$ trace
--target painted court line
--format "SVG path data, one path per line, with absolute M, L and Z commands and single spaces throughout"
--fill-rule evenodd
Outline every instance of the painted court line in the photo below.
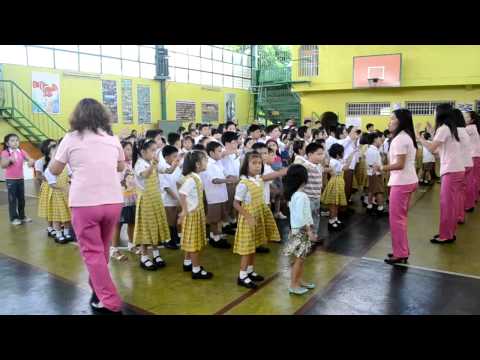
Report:
M 462 273 L 454 272 L 431 268 L 418 266 L 407 264 L 397 264 L 394 266 L 401 266 L 416 269 L 428 271 L 433 272 L 442 273 L 452 275 L 480 280 L 480 276 L 471 275 Z M 361 259 L 377 262 L 384 263 L 384 261 L 379 259 L 364 257 Z
M 77 283 L 71 280 L 51 272 L 40 267 L 14 257 L 8 255 L 4 253 L 0 252 L 0 256 L 8 258 L 19 263 L 23 264 L 36 270 L 42 272 L 44 272 L 57 279 L 67 284 L 75 286 L 84 290 L 91 291 L 90 287 L 85 285 L 82 283 Z M 127 302 L 123 302 L 124 305 L 132 309 L 140 315 L 155 315 L 155 313 L 149 311 L 138 307 Z

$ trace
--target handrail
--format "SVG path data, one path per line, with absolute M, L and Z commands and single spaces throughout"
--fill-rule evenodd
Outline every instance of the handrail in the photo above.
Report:
M 10 80 L 0 80 L 0 82 L 9 83 L 13 85 L 15 87 L 22 93 L 45 115 L 55 124 L 59 127 L 65 132 L 67 132 L 67 130 L 61 125 L 49 114 L 30 96 L 19 86 L 14 81 Z

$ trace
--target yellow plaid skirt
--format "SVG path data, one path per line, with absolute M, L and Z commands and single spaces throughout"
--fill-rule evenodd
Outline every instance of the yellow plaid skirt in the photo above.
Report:
M 270 208 L 267 204 L 264 204 L 264 214 L 265 226 L 266 240 L 269 241 L 280 242 L 281 238 L 274 218 L 272 212 Z M 262 244 L 257 244 L 257 246 L 261 245 Z
M 185 218 L 182 224 L 182 228 L 181 249 L 187 252 L 197 252 L 202 250 L 205 246 L 207 242 L 206 237 L 206 230 L 205 215 L 203 207 L 198 207 L 197 209 L 189 213 Z
M 41 218 L 47 218 L 48 208 L 48 202 L 50 191 L 50 187 L 46 181 L 43 181 L 41 185 L 39 193 L 38 210 L 38 216 Z
M 47 216 L 47 221 L 52 222 L 70 222 L 71 216 L 70 209 L 68 205 L 68 195 L 64 191 L 56 189 L 51 188 L 48 195 Z
M 137 198 L 136 207 L 135 225 L 133 241 L 134 245 L 157 245 L 162 242 L 170 240 L 170 234 L 165 210 L 159 191 L 155 194 L 151 194 L 139 193 Z
M 357 164 L 357 165 L 354 172 L 354 176 L 358 190 L 360 190 L 368 186 L 368 179 L 366 162 L 364 158 L 365 157 L 362 157 Z
M 343 175 L 338 175 L 331 177 L 322 195 L 321 200 L 322 204 L 329 205 L 346 206 L 347 204 L 346 196 L 345 191 L 345 183 Z

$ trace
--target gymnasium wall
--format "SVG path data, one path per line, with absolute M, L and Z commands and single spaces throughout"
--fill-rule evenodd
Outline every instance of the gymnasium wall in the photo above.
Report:
M 310 81 L 310 83 L 294 85 L 294 90 L 300 95 L 302 103 L 302 117 L 311 117 L 313 112 L 319 114 L 328 110 L 338 113 L 341 119 L 345 119 L 346 104 L 350 102 L 378 102 L 387 101 L 391 103 L 400 103 L 404 105 L 406 101 L 424 101 L 453 100 L 457 103 L 473 103 L 480 98 L 480 46 L 420 45 L 357 45 L 353 46 L 325 45 L 318 45 L 318 76 L 312 77 L 298 77 L 299 46 L 295 44 L 292 48 L 292 75 L 294 81 Z M 402 53 L 401 87 L 390 89 L 352 89 L 353 69 L 353 56 L 360 56 L 389 54 Z M 366 116 L 361 116 L 363 127 L 367 122 L 371 122 L 383 129 L 388 121 L 389 116 Z M 433 117 L 415 116 L 415 121 L 424 121 Z
M 67 75 L 63 70 L 57 70 L 48 68 L 32 67 L 17 65 L 3 64 L 3 80 L 11 80 L 16 82 L 27 94 L 31 95 L 31 86 L 32 72 L 43 72 L 58 73 L 60 77 L 60 114 L 51 116 L 68 130 L 68 119 L 75 106 L 81 98 L 90 97 L 102 101 L 102 80 L 115 80 L 117 84 L 117 101 L 119 122 L 113 125 L 114 132 L 118 133 L 124 129 L 130 130 L 135 129 L 142 131 L 156 126 L 161 117 L 160 90 L 160 82 L 153 80 L 112 75 L 100 75 L 100 78 L 91 78 Z M 176 120 L 176 100 L 183 100 L 194 101 L 196 104 L 195 121 L 200 122 L 202 117 L 201 108 L 201 102 L 217 102 L 219 109 L 219 121 L 224 123 L 224 100 L 226 92 L 236 94 L 237 119 L 241 125 L 248 123 L 249 108 L 253 99 L 247 90 L 224 88 L 209 89 L 200 85 L 171 82 L 167 82 L 167 120 Z M 150 87 L 151 113 L 152 124 L 138 124 L 137 97 L 137 85 L 145 85 Z M 122 124 L 122 110 L 121 79 L 132 79 L 132 85 L 133 124 Z M 0 139 L 13 130 L 6 122 L 0 120 Z

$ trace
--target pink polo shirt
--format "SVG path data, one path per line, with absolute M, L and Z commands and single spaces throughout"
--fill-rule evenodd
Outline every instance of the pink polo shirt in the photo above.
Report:
M 480 136 L 476 125 L 472 124 L 473 125 L 468 125 L 466 126 L 466 130 L 470 137 L 470 139 L 472 146 L 473 157 L 480 157 Z
M 406 185 L 418 183 L 418 178 L 416 172 L 415 166 L 416 148 L 414 147 L 412 138 L 405 132 L 401 131 L 391 142 L 389 150 L 389 160 L 390 164 L 397 163 L 397 155 L 406 155 L 406 161 L 403 169 L 399 170 L 391 170 L 388 184 L 389 186 Z
M 470 137 L 467 132 L 466 128 L 462 127 L 458 127 L 457 129 L 460 140 L 460 143 L 462 151 L 462 155 L 461 157 L 464 162 L 464 167 L 473 167 L 473 158 L 472 160 L 473 152 L 473 148 L 470 139 Z
M 16 157 L 16 162 L 8 166 L 5 170 L 5 178 L 11 180 L 20 179 L 24 179 L 23 165 L 26 158 L 26 154 L 23 149 L 12 150 L 3 150 L 1 153 L 1 158 L 7 158 Z
M 457 172 L 461 172 L 465 170 L 464 163 L 461 145 L 460 142 L 455 139 L 451 133 L 450 129 L 445 125 L 443 125 L 438 128 L 436 132 L 433 141 L 440 142 L 439 150 L 438 150 L 440 158 L 440 176 L 441 176 L 447 173 Z
M 119 204 L 123 203 L 123 196 L 120 182 L 118 177 L 117 166 L 119 161 L 125 161 L 124 153 L 118 138 L 99 130 L 98 135 L 86 129 L 82 134 L 77 131 L 69 133 L 65 136 L 60 144 L 55 157 L 56 160 L 70 165 L 73 174 L 69 196 L 69 207 L 82 207 L 103 205 L 110 204 Z

